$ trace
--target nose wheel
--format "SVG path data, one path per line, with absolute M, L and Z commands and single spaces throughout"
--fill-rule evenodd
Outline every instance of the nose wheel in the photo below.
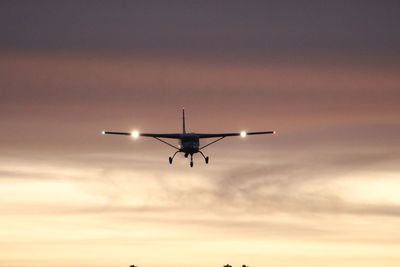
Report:
M 193 155 L 191 153 L 191 156 L 190 167 L 193 167 Z

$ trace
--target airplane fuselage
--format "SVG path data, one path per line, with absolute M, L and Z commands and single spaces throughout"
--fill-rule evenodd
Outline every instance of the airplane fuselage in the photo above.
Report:
M 192 155 L 199 152 L 199 136 L 195 134 L 182 134 L 180 140 L 180 151 L 186 154 L 184 155 L 187 156 L 188 154 Z

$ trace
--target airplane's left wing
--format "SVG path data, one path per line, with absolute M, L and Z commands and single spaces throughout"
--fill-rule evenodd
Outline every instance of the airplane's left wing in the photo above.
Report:
M 125 135 L 135 137 L 143 136 L 144 137 L 166 138 L 175 139 L 180 139 L 181 134 L 175 133 L 140 133 L 136 131 L 130 132 L 119 132 L 107 131 L 103 131 L 102 134 L 108 134 L 121 135 Z
M 243 137 L 248 135 L 252 135 L 269 134 L 275 134 L 275 131 L 266 131 L 262 132 L 248 132 L 230 133 L 225 133 L 201 134 L 196 134 L 200 137 L 198 138 L 211 138 L 224 137 L 237 136 L 241 136 Z

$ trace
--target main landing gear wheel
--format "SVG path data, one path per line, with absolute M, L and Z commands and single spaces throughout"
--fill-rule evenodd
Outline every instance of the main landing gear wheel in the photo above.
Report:
M 178 149 L 173 155 L 172 157 L 169 157 L 169 163 L 172 164 L 174 158 L 178 152 L 180 152 Z
M 193 161 L 190 162 L 190 167 L 193 167 Z
M 207 157 L 200 151 L 198 151 L 203 157 L 205 159 L 205 163 L 208 164 L 209 160 L 209 159 L 208 155 Z

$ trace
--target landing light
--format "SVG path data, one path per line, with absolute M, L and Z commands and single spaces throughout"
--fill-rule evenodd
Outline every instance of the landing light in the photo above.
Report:
M 136 129 L 135 131 L 133 131 L 131 132 L 131 136 L 134 138 L 138 138 L 140 134 L 139 133 Z
M 240 134 L 241 137 L 246 137 L 247 133 L 244 131 L 243 130 Z

